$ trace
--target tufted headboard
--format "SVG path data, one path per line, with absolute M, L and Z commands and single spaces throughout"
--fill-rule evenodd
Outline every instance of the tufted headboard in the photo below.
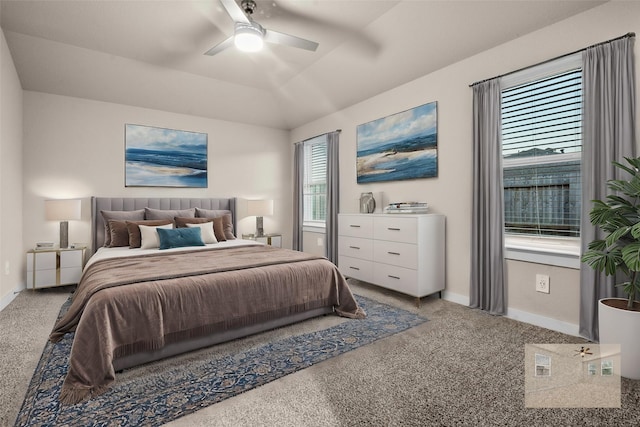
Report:
M 104 210 L 109 211 L 129 211 L 141 209 L 148 207 L 154 209 L 186 209 L 196 207 L 211 210 L 227 210 L 231 211 L 234 228 L 234 234 L 236 229 L 236 198 L 141 198 L 95 197 L 91 197 L 92 219 L 91 227 L 92 241 L 92 255 L 103 245 L 105 240 L 104 221 L 100 211 Z

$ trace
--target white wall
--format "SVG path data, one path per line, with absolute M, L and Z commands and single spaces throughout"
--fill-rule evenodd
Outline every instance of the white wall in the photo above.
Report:
M 22 100 L 22 88 L 3 33 L 0 31 L 1 38 L 0 45 L 0 310 L 12 300 L 22 280 L 22 268 L 24 248 L 22 238 L 22 163 L 22 133 L 23 123 Z
M 90 243 L 90 196 L 145 197 L 210 197 L 269 198 L 274 200 L 274 216 L 264 218 L 265 232 L 283 232 L 283 246 L 290 247 L 291 237 L 291 191 L 290 173 L 292 160 L 286 131 L 269 128 L 70 97 L 24 91 L 24 246 L 31 247 L 38 241 L 47 240 L 59 242 L 59 223 L 44 221 L 44 200 L 52 198 L 83 198 L 82 221 L 70 221 L 69 226 L 69 242 Z M 208 133 L 208 188 L 201 189 L 133 187 L 124 187 L 124 125 L 129 123 Z M 256 218 L 250 217 L 239 220 L 238 234 L 254 232 Z
M 410 200 L 427 201 L 433 211 L 447 216 L 447 245 L 446 254 L 447 298 L 466 303 L 469 297 L 472 169 L 472 92 L 470 84 L 544 61 L 631 32 L 640 33 L 640 2 L 611 2 L 472 57 L 291 131 L 291 142 L 300 141 L 312 136 L 338 128 L 343 130 L 340 137 L 341 212 L 357 212 L 357 199 L 362 191 L 383 192 L 384 202 Z M 356 185 L 356 127 L 360 124 L 433 101 L 438 102 L 438 157 L 439 169 L 438 178 Z M 552 318 L 573 326 L 579 323 L 578 302 L 578 271 L 509 261 L 507 265 L 509 311 L 532 313 L 539 318 Z M 551 291 L 550 295 L 534 294 L 535 272 L 551 274 Z M 636 57 L 640 56 L 636 45 Z

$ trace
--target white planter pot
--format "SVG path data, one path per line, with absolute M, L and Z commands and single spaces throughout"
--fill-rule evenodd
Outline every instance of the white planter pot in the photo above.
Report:
M 640 379 L 640 340 L 639 336 L 640 326 L 640 312 L 621 309 L 609 306 L 603 303 L 604 300 L 600 300 L 598 305 L 599 309 L 599 335 L 601 344 L 620 344 L 621 354 L 621 365 L 620 370 L 621 376 L 631 379 Z

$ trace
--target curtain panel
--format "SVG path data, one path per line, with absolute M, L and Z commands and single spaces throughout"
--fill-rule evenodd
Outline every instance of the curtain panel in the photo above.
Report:
M 635 157 L 635 119 L 636 115 L 635 102 L 634 36 L 620 39 L 590 47 L 583 52 L 583 146 L 581 236 L 581 253 L 585 253 L 591 240 L 604 237 L 602 232 L 591 225 L 589 215 L 594 199 L 604 200 L 608 193 L 607 180 L 625 178 L 612 164 L 613 160 L 625 164 L 624 157 Z M 580 321 L 579 334 L 593 341 L 599 341 L 598 322 L 598 302 L 601 298 L 622 296 L 620 289 L 615 287 L 615 278 L 595 271 L 582 262 L 580 273 Z
M 301 142 L 294 145 L 294 173 L 293 206 L 293 236 L 292 249 L 294 250 L 303 251 L 303 233 L 302 226 L 304 218 L 303 217 L 303 199 L 304 165 L 304 144 Z
M 326 224 L 325 247 L 325 254 L 328 259 L 336 265 L 338 261 L 338 224 L 339 202 L 339 135 L 340 131 L 335 131 L 327 134 L 327 201 Z
M 470 307 L 479 308 L 495 315 L 505 315 L 506 309 L 504 263 L 504 226 L 501 127 L 501 100 L 500 79 L 496 78 L 473 85 L 473 185 L 470 294 Z

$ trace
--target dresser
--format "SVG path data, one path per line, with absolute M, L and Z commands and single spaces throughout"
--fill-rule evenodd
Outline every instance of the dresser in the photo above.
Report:
M 350 277 L 420 298 L 443 290 L 445 286 L 445 216 L 437 214 L 405 215 L 401 214 L 339 214 L 339 233 L 338 244 L 339 248 L 338 267 L 346 277 Z
M 52 248 L 53 249 L 33 250 L 27 251 L 27 289 L 35 289 L 73 284 L 78 284 L 83 269 L 85 248 L 70 248 L 66 249 Z

